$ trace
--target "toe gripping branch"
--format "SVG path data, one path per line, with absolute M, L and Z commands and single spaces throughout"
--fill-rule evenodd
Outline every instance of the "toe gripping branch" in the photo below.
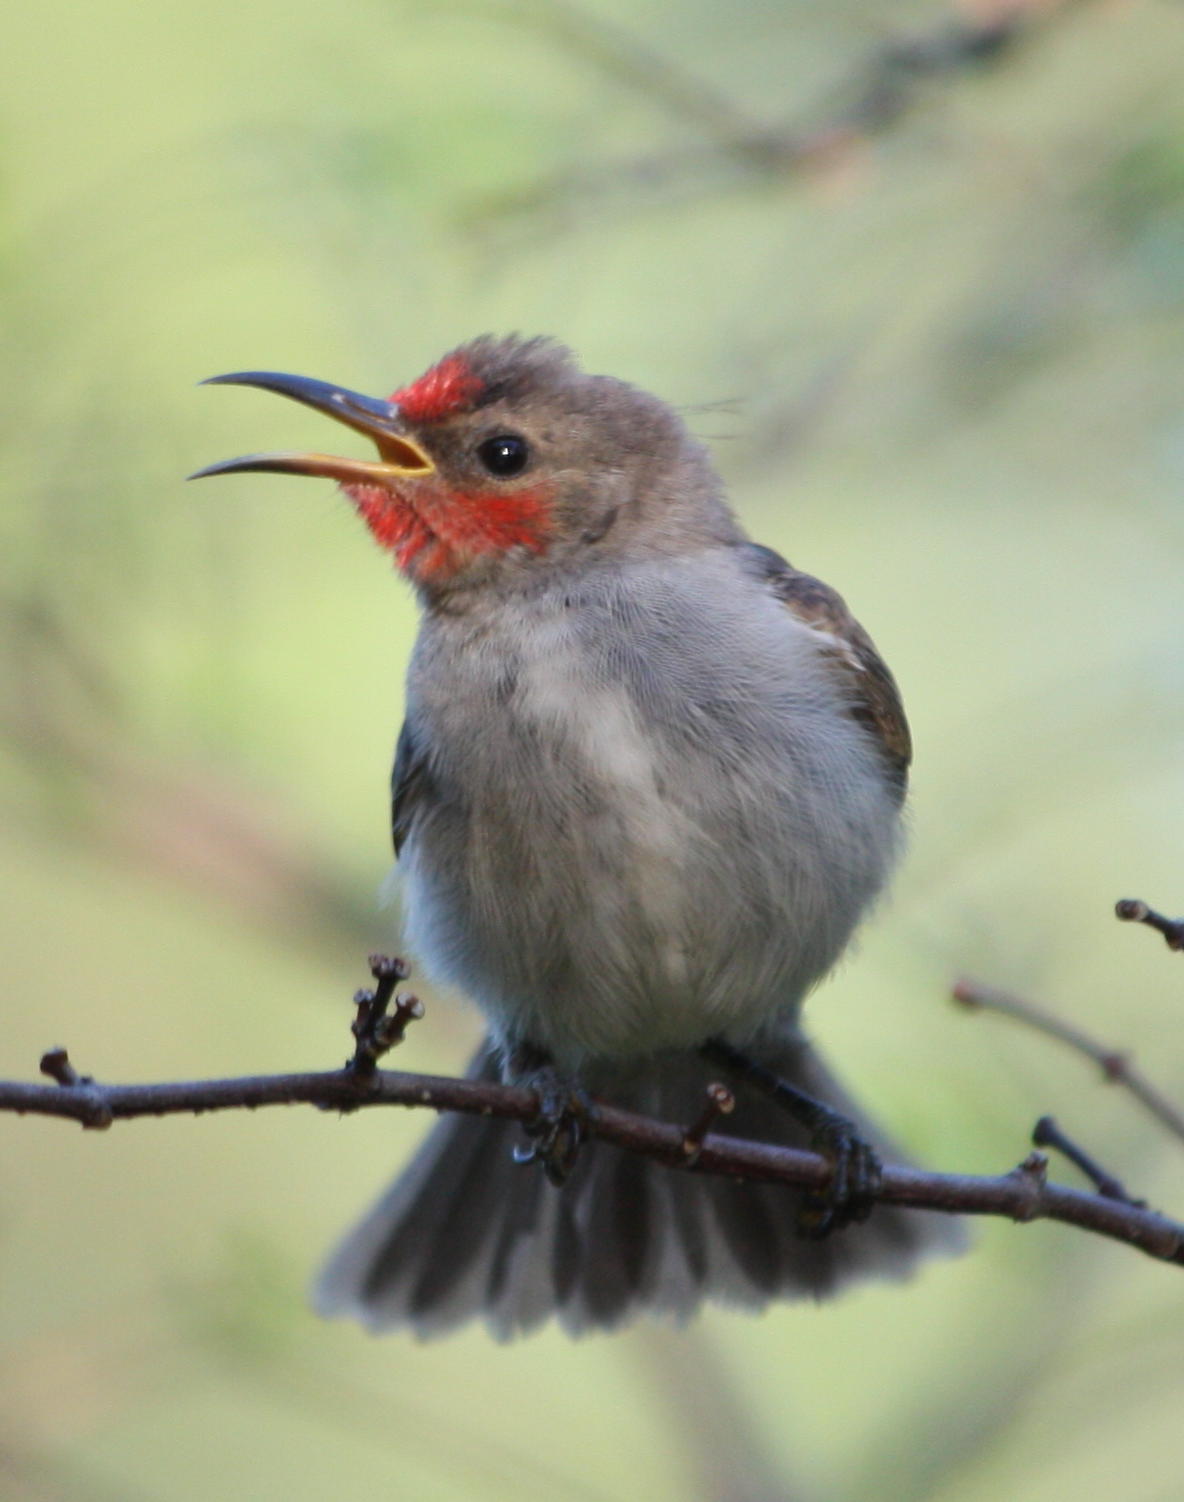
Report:
M 547 1054 L 533 1045 L 523 1044 L 515 1050 L 509 1061 L 508 1072 L 513 1081 L 535 1091 L 538 1103 L 537 1113 L 523 1128 L 529 1140 L 526 1144 L 516 1146 L 513 1155 L 516 1162 L 523 1164 L 539 1163 L 551 1183 L 558 1187 L 565 1183 L 573 1170 L 595 1110 L 591 1097 L 579 1084 L 558 1070 Z
M 851 1120 L 793 1085 L 718 1037 L 701 1046 L 701 1056 L 748 1083 L 775 1102 L 810 1133 L 811 1147 L 832 1163 L 832 1174 L 824 1189 L 805 1193 L 797 1224 L 798 1233 L 809 1239 L 820 1239 L 851 1224 L 865 1220 L 871 1212 L 881 1182 L 882 1166 L 877 1153 Z

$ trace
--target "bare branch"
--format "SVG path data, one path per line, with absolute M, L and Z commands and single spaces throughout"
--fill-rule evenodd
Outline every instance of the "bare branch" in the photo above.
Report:
M 1038 1120 L 1032 1134 L 1032 1142 L 1038 1147 L 1050 1147 L 1060 1152 L 1073 1163 L 1094 1185 L 1099 1194 L 1121 1202 L 1143 1205 L 1147 1202 L 1134 1200 L 1119 1180 L 1101 1167 L 1097 1161 L 1068 1136 L 1052 1117 L 1045 1115 Z
M 977 981 L 964 978 L 955 984 L 952 998 L 970 1010 L 991 1011 L 1005 1015 L 1065 1044 L 1097 1064 L 1107 1082 L 1121 1085 L 1140 1101 L 1151 1114 L 1176 1137 L 1184 1141 L 1184 1113 L 1136 1069 L 1129 1054 L 1119 1049 L 1102 1044 L 1076 1026 L 1020 997 Z
M 375 1106 L 425 1107 L 527 1122 L 537 1117 L 539 1102 L 533 1090 L 493 1083 L 378 1070 L 369 1076 L 348 1066 L 338 1071 L 141 1085 L 107 1085 L 73 1076 L 74 1082 L 46 1085 L 0 1080 L 0 1112 L 54 1116 L 77 1121 L 87 1128 L 106 1128 L 116 1120 L 302 1103 L 346 1111 Z M 1156 1259 L 1184 1266 L 1184 1226 L 1140 1206 L 1047 1183 L 1045 1157 L 1034 1152 L 1019 1168 L 997 1177 L 941 1174 L 887 1164 L 875 1199 L 887 1204 L 952 1213 L 1002 1216 L 1021 1223 L 1049 1218 L 1134 1246 Z M 708 1133 L 687 1152 L 688 1129 L 598 1103 L 585 1127 L 591 1136 L 682 1170 L 785 1183 L 813 1191 L 824 1188 L 832 1166 L 818 1154 Z M 55 1078 L 72 1078 L 64 1050 L 53 1051 Z
M 707 1086 L 703 1108 L 697 1118 L 685 1131 L 682 1145 L 687 1165 L 695 1164 L 701 1155 L 703 1144 L 711 1128 L 721 1116 L 731 1114 L 735 1107 L 734 1093 L 725 1085 L 719 1082 L 712 1082 Z
M 424 1015 L 424 1007 L 415 995 L 395 996 L 395 985 L 410 975 L 410 967 L 400 958 L 373 953 L 369 958 L 369 967 L 376 984 L 374 988 L 358 990 L 353 998 L 357 1013 L 351 1029 L 356 1041 L 355 1052 L 345 1067 L 361 1079 L 369 1079 L 375 1073 L 379 1057 L 403 1041 L 407 1026 Z M 394 1012 L 388 1012 L 393 1000 Z
M 1138 899 L 1122 899 L 1115 904 L 1115 913 L 1120 920 L 1142 924 L 1151 927 L 1162 935 L 1170 949 L 1184 952 L 1184 919 L 1169 919 L 1152 909 L 1144 902 Z

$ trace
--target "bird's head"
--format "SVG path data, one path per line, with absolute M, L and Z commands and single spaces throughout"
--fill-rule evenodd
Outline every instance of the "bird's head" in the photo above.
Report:
M 708 459 L 670 406 L 620 380 L 582 373 L 567 350 L 552 340 L 481 337 L 455 350 L 384 401 L 316 380 L 264 371 L 215 376 L 212 383 L 256 386 L 304 403 L 369 437 L 379 457 L 357 460 L 318 452 L 259 453 L 209 466 L 190 478 L 242 471 L 268 471 L 335 478 L 377 539 L 424 594 L 434 597 L 496 579 L 527 583 L 546 570 L 571 570 L 626 547 L 635 553 L 683 551 L 731 536 L 735 530 Z

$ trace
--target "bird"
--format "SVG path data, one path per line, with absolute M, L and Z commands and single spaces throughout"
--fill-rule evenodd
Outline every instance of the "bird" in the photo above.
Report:
M 643 1313 L 685 1322 L 708 1302 L 757 1311 L 778 1300 L 826 1297 L 858 1278 L 904 1278 L 922 1257 L 961 1249 L 961 1228 L 946 1216 L 873 1203 L 882 1155 L 899 1156 L 835 1080 L 802 1031 L 803 999 L 835 965 L 888 880 L 898 856 L 912 741 L 895 678 L 837 591 L 747 537 L 707 452 L 672 405 L 617 377 L 586 373 L 570 350 L 551 337 L 482 336 L 460 345 L 385 400 L 312 378 L 251 370 L 211 378 L 288 397 L 368 437 L 378 457 L 358 460 L 321 452 L 261 452 L 211 465 L 190 478 L 257 470 L 334 479 L 417 596 L 421 612 L 392 776 L 391 819 L 408 947 L 430 978 L 476 1002 L 487 1028 L 468 1075 L 534 1087 L 541 1107 L 525 1141 L 516 1123 L 455 1115 L 440 1117 L 409 1165 L 331 1255 L 313 1290 L 319 1312 L 432 1338 L 478 1318 L 503 1341 L 555 1320 L 570 1334 L 618 1328 Z M 712 1128 L 730 1136 L 821 1148 L 835 1165 L 829 1194 L 673 1170 L 590 1138 L 585 1125 L 598 1099 L 681 1123 L 693 1120 L 724 1069 L 734 1085 L 735 1111 Z

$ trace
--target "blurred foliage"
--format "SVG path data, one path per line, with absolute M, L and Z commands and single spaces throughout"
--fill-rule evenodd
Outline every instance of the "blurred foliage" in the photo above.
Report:
M 918 740 L 913 849 L 893 897 L 811 1012 L 820 1040 L 916 1152 L 943 1166 L 995 1171 L 1023 1156 L 1028 1125 L 1048 1109 L 1151 1201 L 1184 1207 L 1181 1155 L 1123 1098 L 1049 1043 L 942 1005 L 950 976 L 964 970 L 1036 996 L 1139 1055 L 1166 1088 L 1183 1088 L 1180 961 L 1108 916 L 1118 895 L 1184 908 L 1184 109 L 1184 11 L 1172 4 L 711 4 L 706 0 L 313 5 L 46 3 L 9 16 L 1 55 L 0 276 L 5 357 L 0 522 L 0 815 L 7 1006 L 2 1073 L 22 1076 L 55 1040 L 100 1076 L 149 1079 L 314 1066 L 345 1056 L 348 995 L 395 924 L 373 896 L 388 859 L 385 780 L 415 609 L 326 486 L 252 476 L 186 490 L 181 474 L 228 453 L 319 441 L 307 411 L 192 383 L 228 368 L 279 367 L 386 391 L 483 329 L 555 332 L 586 359 L 688 406 L 756 535 L 843 588 L 899 673 Z M 717 1499 L 1165 1502 L 1178 1494 L 1184 1319 L 1178 1273 L 1066 1230 L 984 1225 L 975 1254 L 901 1289 L 865 1289 L 830 1307 L 777 1309 L 758 1321 L 716 1313 L 681 1334 L 647 1326 L 574 1346 L 554 1334 L 498 1349 L 478 1330 L 428 1348 L 314 1322 L 300 1288 L 320 1252 L 408 1151 L 424 1122 L 295 1112 L 141 1125 L 83 1138 L 54 1123 L 0 1119 L 0 1493 L 19 1502 L 396 1494 L 428 1498 Z M 476 1023 L 446 1001 L 412 1035 L 407 1066 L 458 1068 Z

